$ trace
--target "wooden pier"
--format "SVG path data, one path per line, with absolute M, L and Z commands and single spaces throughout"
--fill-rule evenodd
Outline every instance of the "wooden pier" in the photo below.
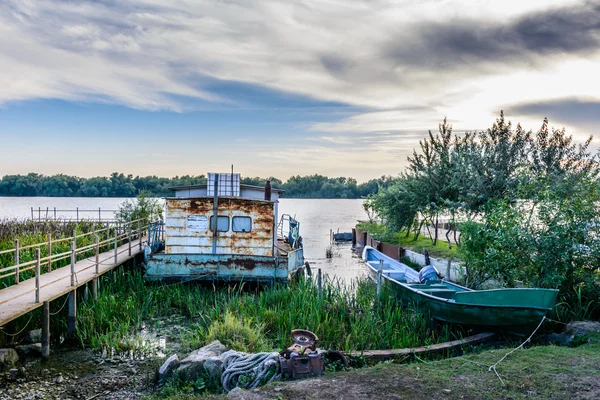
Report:
M 76 329 L 76 289 L 89 283 L 92 296 L 97 297 L 98 277 L 143 253 L 143 245 L 146 241 L 147 221 L 137 220 L 120 225 L 69 237 L 31 245 L 20 247 L 18 241 L 15 241 L 15 248 L 1 251 L 0 254 L 12 253 L 15 261 L 14 265 L 0 269 L 0 278 L 14 276 L 14 284 L 0 290 L 0 327 L 17 318 L 39 307 L 43 307 L 42 326 L 42 356 L 49 357 L 49 302 L 69 293 L 69 316 L 68 331 L 73 334 Z M 52 244 L 66 241 L 71 242 L 70 251 L 52 254 Z M 35 251 L 36 256 L 34 260 L 20 263 L 20 255 L 24 250 Z M 93 244 L 76 248 L 77 240 L 91 235 Z M 64 259 L 70 259 L 70 265 L 52 270 L 52 265 Z M 19 280 L 22 273 L 35 270 L 35 276 L 23 281 Z M 47 248 L 47 257 L 40 257 L 40 248 Z M 100 234 L 107 239 L 99 240 Z M 42 274 L 42 266 L 46 268 Z

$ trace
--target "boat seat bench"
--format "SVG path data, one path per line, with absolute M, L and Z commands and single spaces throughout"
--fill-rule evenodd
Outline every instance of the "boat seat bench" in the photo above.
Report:
M 427 294 L 434 296 L 443 298 L 450 299 L 454 298 L 456 291 L 448 289 L 440 289 L 434 288 L 432 289 L 417 289 L 420 291 Z

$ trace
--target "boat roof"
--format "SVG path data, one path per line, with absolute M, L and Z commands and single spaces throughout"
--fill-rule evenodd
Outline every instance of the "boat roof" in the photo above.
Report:
M 208 185 L 209 184 L 196 184 L 198 185 L 177 186 L 168 188 L 169 190 L 174 191 L 189 189 L 206 189 Z M 264 191 L 265 187 L 261 186 L 242 184 L 240 184 L 240 188 L 244 189 L 255 190 L 259 190 Z M 271 189 L 272 192 L 284 193 L 286 191 L 285 190 L 274 188 Z

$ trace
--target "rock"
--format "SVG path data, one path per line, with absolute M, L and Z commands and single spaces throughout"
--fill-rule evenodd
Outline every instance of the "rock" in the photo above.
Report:
M 571 342 L 573 338 L 571 336 L 564 333 L 551 333 L 542 338 L 542 342 L 546 342 L 552 344 L 560 346 L 568 346 Z
M 565 346 L 575 346 L 592 341 L 600 341 L 600 322 L 590 321 L 575 321 L 569 323 L 563 332 L 559 334 L 553 333 L 545 336 L 545 341 L 556 345 Z
M 223 362 L 220 358 L 216 357 L 210 357 L 208 358 L 207 358 L 204 364 L 204 368 L 210 377 L 216 378 L 221 376 L 223 372 Z
M 158 370 L 158 382 L 161 386 L 168 378 L 172 372 L 180 366 L 180 362 L 177 354 L 174 354 L 168 358 L 161 366 Z
M 209 344 L 199 349 L 192 352 L 187 358 L 192 356 L 199 357 L 217 357 L 228 350 L 220 341 L 216 340 Z M 182 362 L 186 360 L 184 359 Z
M 228 397 L 232 397 L 236 395 L 236 393 L 242 392 L 242 389 L 239 387 L 235 387 L 228 393 Z
M 40 329 L 36 329 L 28 332 L 25 336 L 24 339 L 24 343 L 32 344 L 33 343 L 41 342 L 41 338 L 42 334 L 41 331 L 41 327 Z
M 15 366 L 18 361 L 19 361 L 19 357 L 17 353 L 14 349 L 7 348 L 3 349 L 0 349 L 0 370 L 5 370 Z
M 593 333 L 600 333 L 600 322 L 592 321 L 575 321 L 569 323 L 565 329 L 564 334 L 571 335 L 575 337 L 581 336 Z
M 36 343 L 32 344 L 16 346 L 15 347 L 16 351 L 20 357 L 39 357 L 41 356 L 42 348 L 41 343 Z
M 204 365 L 207 359 L 212 358 L 217 358 L 228 349 L 218 341 L 213 341 L 212 343 L 199 349 L 194 351 L 184 359 L 182 360 L 180 365 L 177 370 L 181 377 L 188 380 L 195 380 L 199 377 L 204 374 L 205 370 Z M 216 363 L 210 367 L 214 372 L 216 368 Z
M 64 380 L 65 379 L 61 376 L 63 375 L 59 375 L 59 376 L 55 378 L 55 383 L 57 384 L 61 384 Z

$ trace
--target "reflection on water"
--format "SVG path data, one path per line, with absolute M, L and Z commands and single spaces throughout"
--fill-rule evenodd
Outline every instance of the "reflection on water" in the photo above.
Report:
M 359 219 L 366 219 L 366 215 L 362 207 L 362 200 L 358 199 L 347 200 L 341 199 L 280 199 L 279 214 L 289 214 L 296 217 L 300 222 L 306 258 L 315 272 L 319 267 L 325 273 L 339 277 L 346 280 L 361 276 L 364 272 L 364 268 L 360 260 L 351 250 L 351 243 L 338 244 L 334 250 L 334 258 L 328 259 L 325 255 L 329 242 L 330 229 L 342 232 L 350 232 Z M 72 197 L 68 198 L 56 197 L 0 197 L 0 218 L 26 218 L 31 216 L 31 207 L 44 209 L 48 208 L 67 209 L 74 209 L 78 207 L 82 209 L 97 210 L 99 206 L 103 209 L 116 209 L 126 199 L 120 198 L 82 198 Z M 97 211 L 89 213 L 89 218 L 97 217 Z M 83 212 L 79 216 L 86 216 Z

